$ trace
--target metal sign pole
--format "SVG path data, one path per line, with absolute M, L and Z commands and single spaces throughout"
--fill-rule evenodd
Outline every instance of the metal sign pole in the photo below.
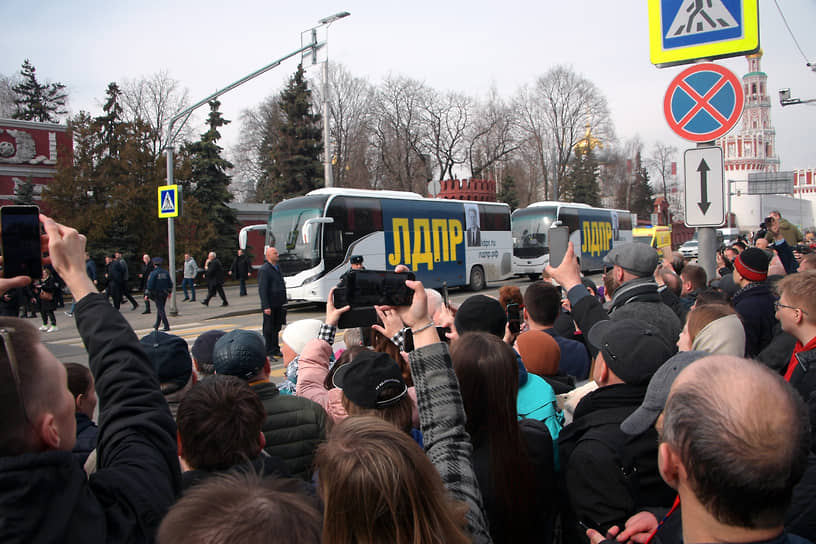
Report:
M 705 271 L 708 280 L 714 279 L 716 272 L 716 262 L 717 242 L 716 229 L 713 227 L 698 227 L 697 231 L 698 235 L 698 263 Z M 697 148 L 713 147 L 714 142 L 697 143 Z

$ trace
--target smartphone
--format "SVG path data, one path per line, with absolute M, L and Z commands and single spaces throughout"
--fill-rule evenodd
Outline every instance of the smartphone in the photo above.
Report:
M 443 306 L 446 308 L 450 308 L 449 301 L 449 296 L 447 282 L 443 282 L 441 289 L 441 293 L 443 301 Z
M 42 255 L 40 233 L 39 208 L 35 206 L 23 206 L 11 205 L 0 207 L 0 226 L 2 233 L 3 275 L 7 278 L 19 276 L 27 276 L 39 280 L 42 276 Z
M 507 318 L 509 329 L 511 333 L 516 333 L 520 332 L 522 314 L 520 306 L 516 303 L 508 303 L 506 308 Z
M 405 285 L 405 281 L 415 279 L 415 275 L 411 273 L 398 273 L 391 271 L 363 270 L 351 270 L 346 277 L 346 285 L 345 290 L 338 293 L 339 289 L 335 290 L 335 305 L 344 301 L 353 308 L 378 305 L 399 306 L 406 306 L 411 304 L 413 297 L 413 291 Z

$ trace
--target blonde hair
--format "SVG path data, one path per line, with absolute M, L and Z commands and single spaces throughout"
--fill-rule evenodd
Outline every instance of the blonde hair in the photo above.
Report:
M 450 498 L 436 469 L 417 443 L 393 425 L 375 417 L 362 416 L 348 418 L 335 426 L 326 442 L 317 451 L 315 465 L 320 475 L 319 490 L 324 503 L 323 543 L 349 543 L 370 544 L 384 542 L 399 544 L 424 544 L 467 543 L 471 541 L 464 529 L 466 506 Z
M 805 312 L 805 320 L 812 324 L 816 324 L 816 302 L 813 295 L 816 290 L 816 270 L 807 270 L 786 276 L 777 282 L 776 289 L 780 297 L 784 294 L 788 294 L 788 299 L 794 302 L 799 308 Z

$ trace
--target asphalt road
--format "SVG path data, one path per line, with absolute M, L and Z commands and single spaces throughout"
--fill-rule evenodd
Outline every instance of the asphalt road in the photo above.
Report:
M 197 289 L 197 302 L 182 302 L 183 294 L 180 290 L 177 297 L 178 316 L 169 316 L 171 329 L 170 334 L 181 336 L 191 346 L 199 335 L 209 330 L 218 329 L 227 331 L 238 328 L 261 331 L 262 317 L 256 284 L 247 284 L 248 296 L 239 297 L 237 285 L 224 287 L 229 305 L 223 308 L 217 296 L 206 307 L 199 303 L 206 294 L 206 289 Z M 56 309 L 55 313 L 59 330 L 51 333 L 41 333 L 43 341 L 48 349 L 62 362 L 75 362 L 87 365 L 88 357 L 81 339 L 77 331 L 74 319 L 64 314 L 70 305 L 70 300 L 65 308 Z M 155 319 L 155 309 L 150 305 L 154 313 L 142 315 L 144 308 L 141 298 L 136 299 L 141 303 L 137 310 L 131 310 L 130 303 L 124 303 L 120 310 L 140 338 L 150 333 Z M 287 318 L 289 322 L 309 318 L 324 319 L 325 309 L 319 305 L 312 304 L 289 308 Z M 492 283 L 481 293 L 497 297 L 499 288 L 505 285 L 518 285 L 523 292 L 530 282 L 525 276 Z M 453 302 L 460 303 L 473 293 L 464 289 L 451 289 L 449 295 Z M 282 362 L 273 362 L 273 380 L 281 382 L 283 374 Z M 38 326 L 42 323 L 38 317 L 29 320 Z M 592 275 L 592 280 L 600 282 L 600 275 Z

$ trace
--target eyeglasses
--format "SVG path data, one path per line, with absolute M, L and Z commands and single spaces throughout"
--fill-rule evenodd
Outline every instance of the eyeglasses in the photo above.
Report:
M 808 315 L 808 312 L 800 308 L 783 304 L 778 300 L 776 300 L 774 304 L 775 310 L 776 311 L 780 310 L 778 309 L 781 308 L 785 308 L 797 310 L 801 311 L 803 314 Z
M 29 420 L 25 409 L 25 405 L 22 390 L 18 363 L 15 354 L 11 340 L 11 333 L 15 333 L 15 329 L 11 328 L 0 328 L 0 337 L 3 341 L 3 347 L 9 362 L 9 367 L 14 381 L 17 394 L 19 399 L 22 412 L 27 422 Z

